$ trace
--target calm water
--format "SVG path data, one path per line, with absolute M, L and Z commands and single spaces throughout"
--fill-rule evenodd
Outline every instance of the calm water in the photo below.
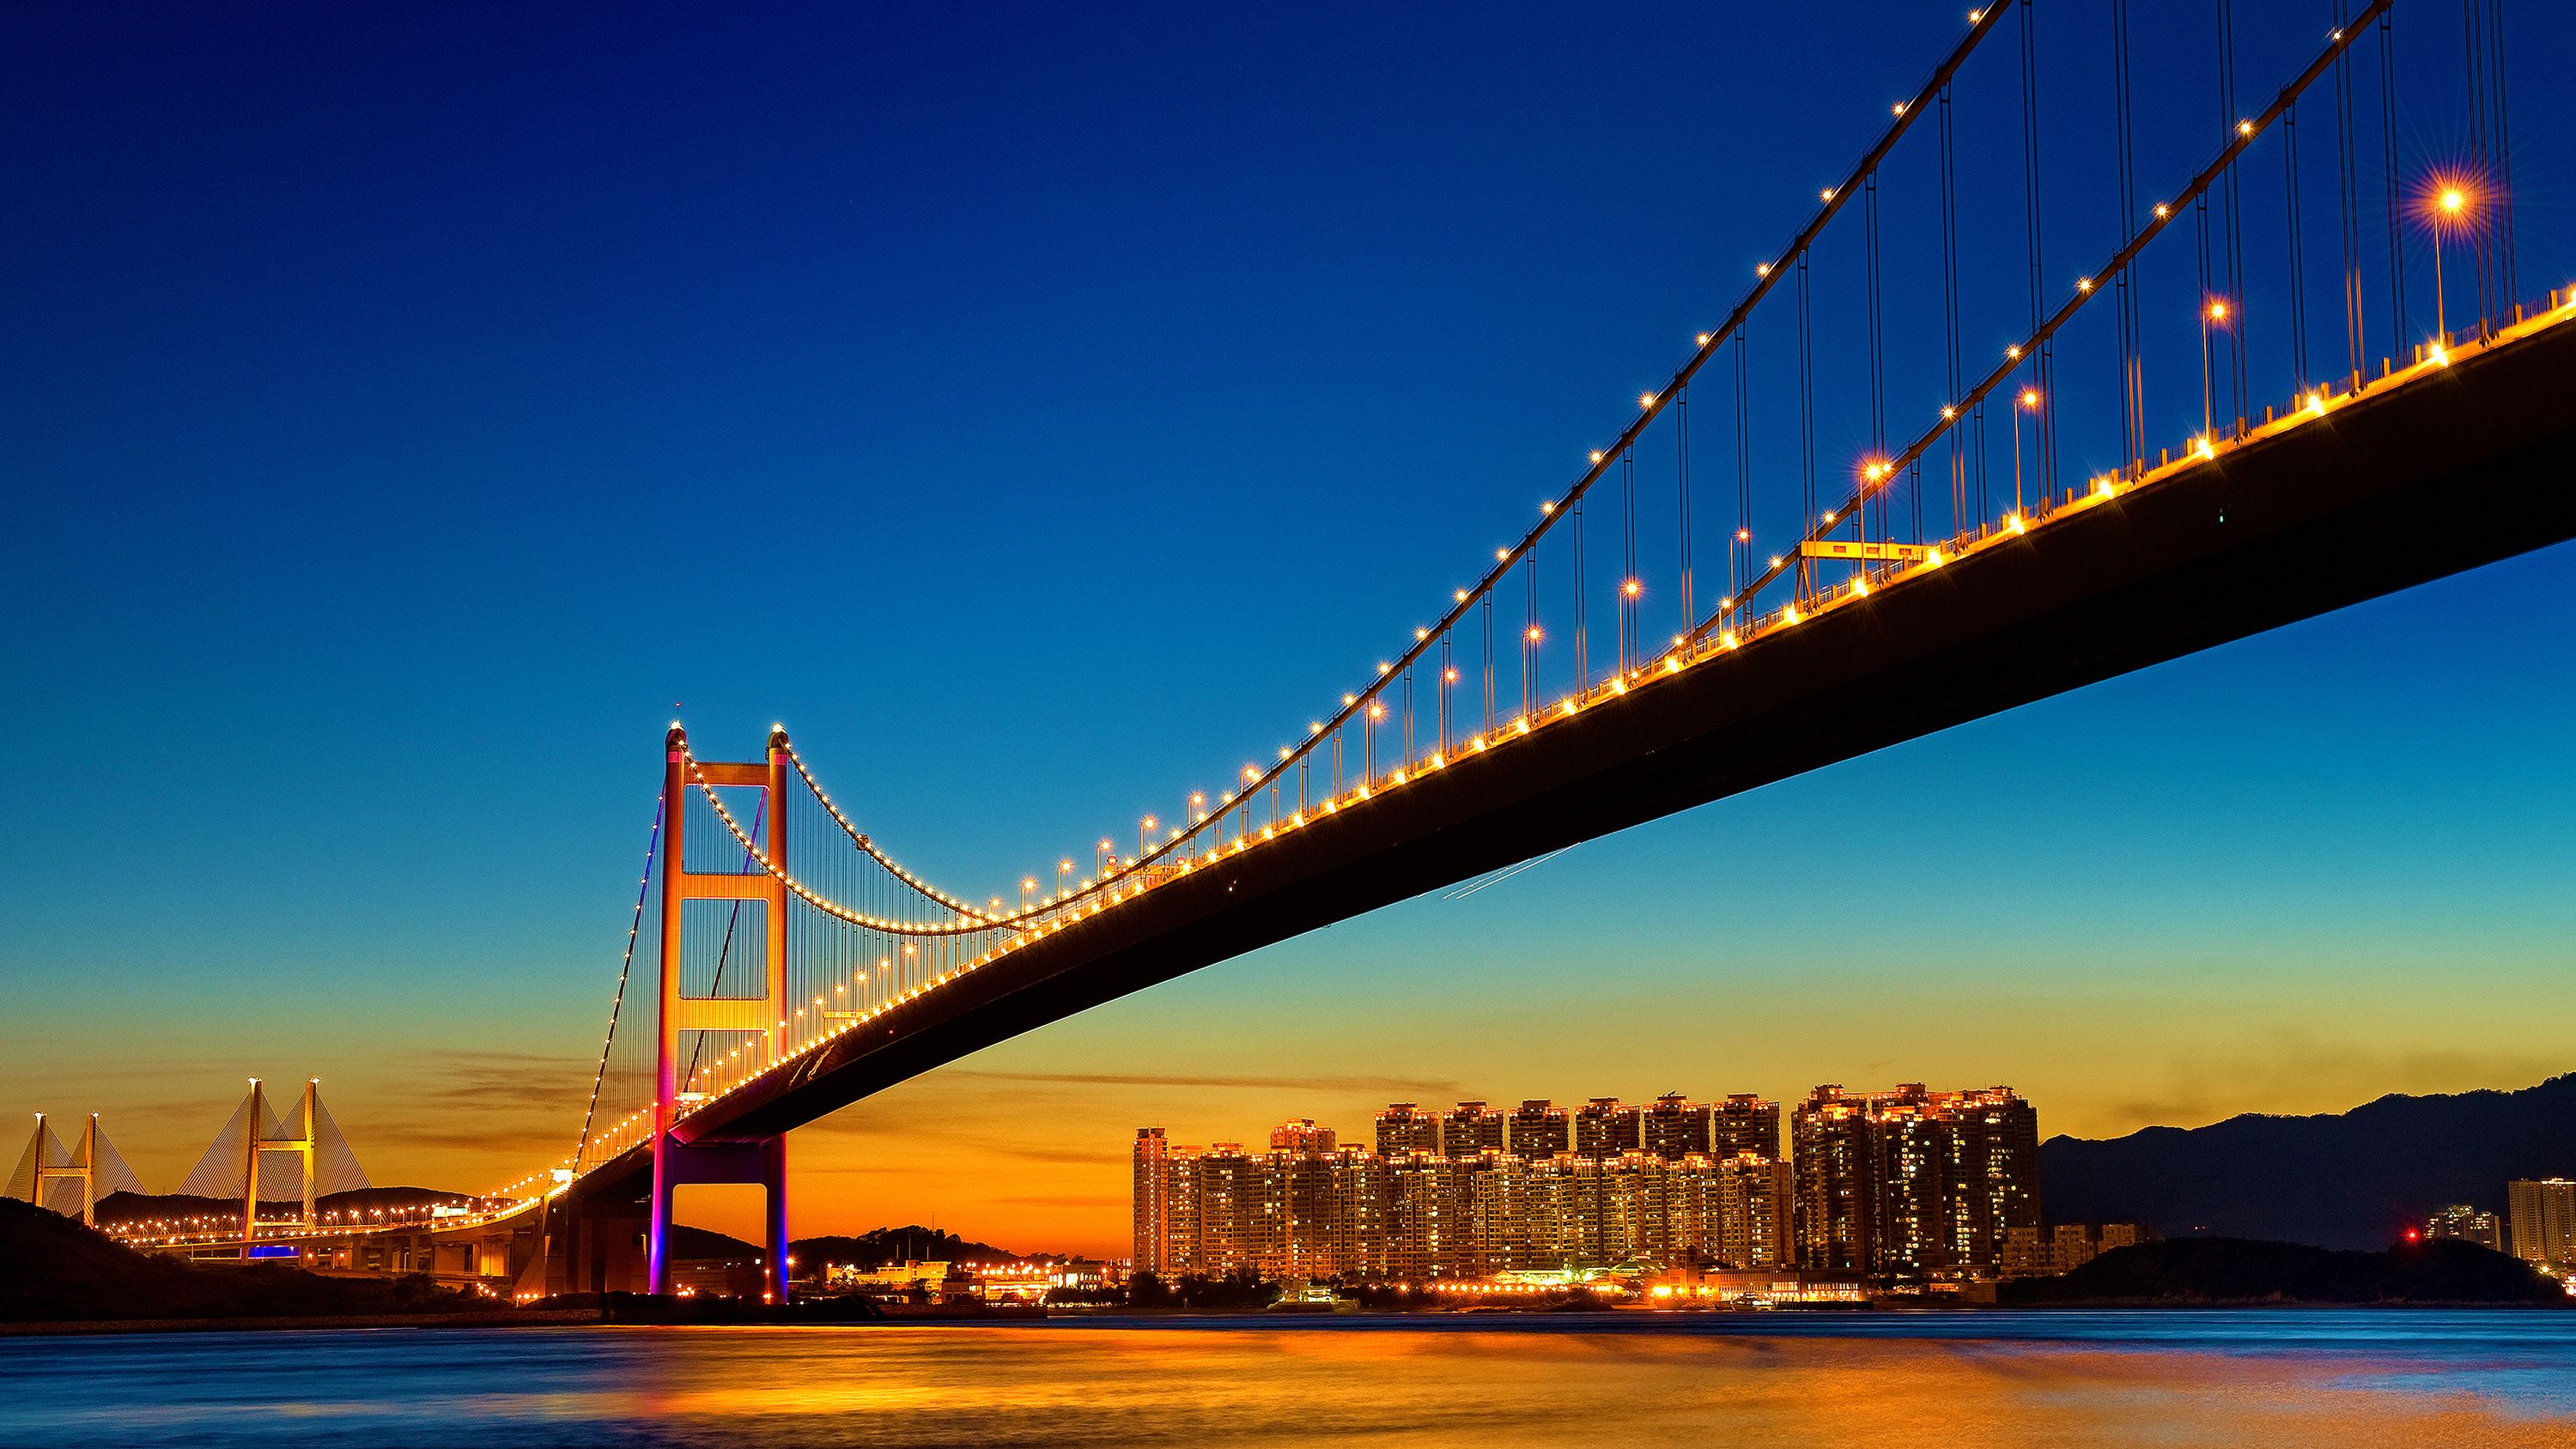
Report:
M 403 1330 L 0 1340 L 0 1445 L 780 1445 L 1240 1444 L 1909 1446 L 2576 1445 L 2576 1312 L 2284 1312 L 1304 1320 L 1073 1321 L 1038 1325 L 663 1329 Z

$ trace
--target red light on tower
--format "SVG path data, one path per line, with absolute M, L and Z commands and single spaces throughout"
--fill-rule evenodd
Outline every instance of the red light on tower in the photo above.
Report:
M 2409 1243 L 2420 1241 L 2421 1234 L 2418 1229 L 2410 1227 L 2405 1232 L 2405 1238 Z

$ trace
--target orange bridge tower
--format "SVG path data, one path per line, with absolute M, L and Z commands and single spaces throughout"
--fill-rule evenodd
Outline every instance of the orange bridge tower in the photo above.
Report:
M 784 1041 L 788 923 L 786 790 L 789 742 L 783 729 L 772 729 L 764 761 L 732 764 L 691 759 L 683 729 L 675 723 L 666 737 L 665 828 L 661 910 L 658 1031 L 647 1271 L 650 1293 L 670 1292 L 672 1207 L 677 1188 L 694 1184 L 750 1184 L 766 1190 L 766 1298 L 785 1302 L 788 1241 L 784 1135 L 734 1140 L 680 1141 L 672 1132 L 696 1094 L 684 1092 L 680 1074 L 682 1033 L 754 1034 L 764 1055 L 772 1059 Z M 757 904 L 762 918 L 763 992 L 758 996 L 690 993 L 686 926 L 691 903 Z M 765 792 L 763 855 L 740 871 L 694 869 L 680 802 L 701 784 L 712 789 L 757 789 Z

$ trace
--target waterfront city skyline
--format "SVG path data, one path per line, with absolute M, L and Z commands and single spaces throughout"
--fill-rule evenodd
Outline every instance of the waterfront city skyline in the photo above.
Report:
M 21 16 L 0 99 L 11 356 L 0 411 L 19 499 L 0 550 L 15 829 L 0 834 L 0 1108 L 105 1119 L 149 1186 L 175 1188 L 251 1077 L 321 1078 L 374 1180 L 483 1191 L 572 1146 L 674 708 L 713 758 L 748 758 L 779 719 L 909 866 L 996 893 L 1261 757 L 1351 685 L 1533 512 L 1734 295 L 1959 21 L 1882 5 L 1827 68 L 1764 62 L 1815 40 L 1811 17 L 1518 14 L 1039 17 L 994 32 L 816 9 L 755 33 L 664 15 L 605 46 L 583 26 L 465 10 L 428 35 L 376 18 Z M 1818 1082 L 2013 1082 L 2073 1136 L 2352 1106 L 2389 1092 L 2525 1086 L 2565 1070 L 2576 763 L 2564 748 L 2576 560 L 2561 546 L 2182 659 L 1588 843 L 1484 891 L 1414 899 L 1060 1022 L 848 1108 L 793 1139 L 799 1234 L 921 1220 L 1022 1249 L 1123 1252 L 1132 1129 L 1255 1141 L 1283 1116 L 1354 1121 L 1391 1101 L 1747 1090 L 1792 1103 Z M 2245 69 L 2267 88 L 2306 28 L 2248 13 Z M 2543 190 L 2519 214 L 2533 257 L 2564 259 L 2576 212 Z M 711 507 L 778 523 L 802 548 L 699 532 L 674 522 Z M 2433 114 L 2403 144 L 2429 175 L 2457 118 Z M 1583 38 L 1652 24 L 1655 45 L 1604 52 Z M 2140 34 L 2149 73 L 2191 42 Z M 1295 547 L 1233 553 L 1290 517 Z M 2068 230 L 2107 218 L 2107 200 L 2073 197 Z M 2011 241 L 2007 223 L 1970 217 L 1971 246 Z

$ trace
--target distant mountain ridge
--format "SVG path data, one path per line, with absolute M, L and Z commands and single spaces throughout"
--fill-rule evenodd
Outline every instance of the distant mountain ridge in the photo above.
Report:
M 2243 1115 L 2201 1128 L 2150 1127 L 2109 1141 L 2053 1137 L 2040 1146 L 2043 1208 L 2051 1222 L 2143 1221 L 2165 1236 L 2202 1234 L 2301 1243 L 2337 1249 L 2382 1249 L 2442 1205 L 2464 1202 L 2501 1213 L 2508 1179 L 2576 1175 L 2576 1072 L 2519 1090 L 2420 1096 L 2390 1095 L 2340 1114 L 2296 1116 Z

